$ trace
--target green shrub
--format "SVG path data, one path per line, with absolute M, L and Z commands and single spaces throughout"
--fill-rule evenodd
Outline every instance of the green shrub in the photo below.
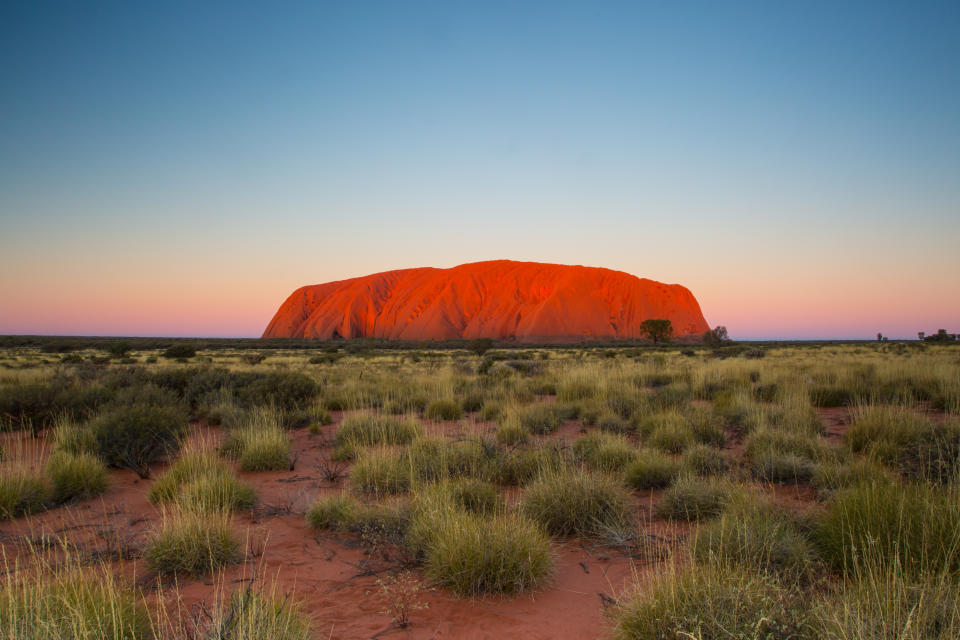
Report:
M 187 414 L 181 406 L 172 404 L 163 406 L 145 403 L 111 405 L 90 422 L 90 429 L 96 442 L 99 455 L 108 465 L 130 469 L 143 478 L 149 478 L 151 464 L 164 457 L 175 454 L 187 429 Z
M 108 478 L 106 468 L 100 459 L 87 453 L 74 454 L 60 451 L 53 454 L 48 461 L 46 468 L 46 473 L 51 485 L 50 498 L 57 504 L 75 500 L 84 500 L 100 495 L 106 491 L 108 484 Z
M 160 528 L 148 543 L 146 550 L 146 558 L 150 567 L 161 574 L 183 573 L 198 576 L 210 573 L 228 564 L 236 562 L 240 559 L 240 546 L 233 534 L 227 513 L 182 511 L 166 515 Z
M 855 458 L 844 462 L 832 461 L 818 465 L 811 482 L 821 496 L 828 496 L 838 490 L 862 484 L 880 483 L 884 482 L 891 483 L 895 480 L 879 463 L 869 459 Z
M 718 565 L 707 568 L 671 569 L 657 576 L 650 586 L 636 591 L 635 595 L 629 597 L 615 616 L 614 638 L 618 640 L 669 640 L 710 639 L 791 640 L 804 638 L 806 603 L 782 587 L 775 578 L 736 567 Z
M 655 514 L 660 517 L 676 520 L 695 521 L 711 518 L 720 514 L 728 498 L 728 491 L 717 482 L 703 480 L 688 476 L 679 477 L 674 485 L 665 491 L 660 502 L 655 507 Z
M 190 345 L 182 344 L 178 344 L 168 347 L 162 354 L 164 358 L 173 359 L 179 359 L 183 358 L 186 359 L 194 357 L 196 354 L 196 349 Z
M 489 466 L 492 467 L 490 478 L 505 485 L 525 485 L 543 475 L 557 472 L 564 467 L 565 462 L 559 450 L 547 447 L 534 449 L 519 449 L 497 456 L 493 459 L 487 458 Z
M 746 441 L 744 456 L 752 461 L 773 454 L 794 456 L 813 462 L 830 459 L 833 455 L 826 443 L 814 436 L 802 433 L 784 431 L 779 429 L 762 427 L 750 434 Z
M 574 454 L 593 468 L 600 471 L 615 473 L 621 471 L 636 458 L 636 448 L 624 437 L 601 432 L 594 432 L 577 440 L 574 446 Z
M 633 429 L 630 423 L 614 413 L 609 412 L 602 414 L 594 420 L 594 424 L 601 430 L 607 432 L 617 434 L 625 434 L 630 433 Z
M 713 447 L 721 447 L 726 443 L 727 437 L 722 422 L 717 419 L 711 411 L 699 408 L 690 408 L 687 412 L 687 423 L 696 442 Z
M 627 484 L 637 490 L 661 489 L 670 486 L 680 473 L 680 464 L 662 452 L 650 449 L 641 449 L 633 462 L 625 468 L 625 479 Z
M 631 496 L 612 479 L 605 475 L 574 470 L 570 470 L 542 476 L 527 487 L 522 504 L 523 513 L 543 526 L 549 534 L 561 536 L 609 537 L 623 534 L 631 528 L 633 521 L 633 506 Z
M 256 495 L 252 487 L 241 481 L 230 472 L 216 471 L 210 471 L 182 485 L 177 503 L 185 510 L 202 511 L 228 511 L 252 508 L 256 503 Z
M 455 401 L 451 399 L 440 399 L 428 404 L 426 411 L 426 417 L 432 420 L 440 421 L 443 420 L 459 420 L 463 415 L 463 411 L 460 405 Z
M 730 464 L 727 458 L 722 452 L 715 448 L 707 445 L 699 444 L 688 449 L 683 459 L 683 466 L 686 471 L 698 476 L 707 476 L 724 474 L 729 470 Z

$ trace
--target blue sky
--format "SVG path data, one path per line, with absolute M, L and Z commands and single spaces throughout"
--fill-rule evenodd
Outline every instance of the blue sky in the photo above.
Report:
M 4 70 L 0 117 L 0 277 L 0 333 L 52 333 L 258 335 L 287 293 L 302 285 L 408 266 L 447 266 L 494 257 L 604 266 L 690 287 L 711 324 L 725 324 L 738 337 L 868 337 L 878 332 L 906 336 L 941 326 L 960 331 L 960 43 L 960 2 L 782 3 L 334 3 L 284 4 L 11 2 L 0 7 L 0 61 Z

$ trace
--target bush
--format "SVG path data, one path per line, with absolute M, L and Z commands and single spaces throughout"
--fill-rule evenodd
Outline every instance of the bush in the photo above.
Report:
M 648 449 L 642 449 L 636 456 L 635 460 L 625 468 L 625 478 L 628 485 L 638 490 L 662 489 L 671 485 L 680 473 L 680 466 L 675 460 L 659 451 Z
M 240 559 L 240 546 L 231 530 L 228 514 L 224 512 L 216 513 L 184 511 L 165 515 L 162 525 L 148 544 L 146 550 L 146 559 L 151 568 L 162 574 L 182 573 L 197 576 L 208 574 L 228 564 L 236 562 Z
M 86 425 L 81 426 L 68 419 L 62 417 L 55 420 L 52 437 L 58 451 L 71 454 L 87 454 L 96 456 L 99 452 L 96 439 L 91 429 Z
M 715 482 L 706 481 L 687 476 L 683 476 L 678 479 L 673 486 L 665 491 L 660 502 L 655 506 L 655 514 L 660 517 L 676 520 L 695 521 L 711 518 L 720 514 L 728 498 L 728 491 Z
M 237 401 L 242 407 L 250 408 L 271 405 L 279 410 L 289 410 L 305 407 L 319 395 L 320 387 L 310 376 L 299 372 L 281 372 L 245 372 L 232 374 L 231 381 Z
M 108 465 L 130 469 L 143 478 L 149 478 L 151 464 L 164 457 L 174 454 L 179 448 L 181 439 L 187 429 L 187 415 L 180 405 L 159 406 L 147 403 L 113 405 L 91 421 L 90 426 L 100 456 Z
M 449 481 L 448 488 L 453 502 L 459 507 L 469 512 L 479 514 L 492 514 L 502 509 L 502 501 L 496 487 L 488 482 L 473 478 L 462 478 Z
M 596 470 L 613 473 L 620 472 L 636 458 L 636 448 L 625 438 L 607 433 L 595 432 L 583 437 L 576 441 L 574 448 L 575 455 Z
M 168 347 L 162 354 L 164 358 L 173 359 L 188 359 L 194 357 L 196 354 L 196 349 L 190 345 L 184 344 L 178 344 Z
M 46 472 L 51 484 L 50 498 L 57 504 L 75 500 L 84 500 L 100 495 L 106 491 L 108 483 L 107 473 L 103 463 L 100 459 L 87 453 L 73 454 L 65 452 L 56 452 L 50 458 L 46 467 Z
M 491 473 L 491 479 L 506 485 L 524 485 L 543 475 L 557 472 L 564 467 L 565 462 L 559 451 L 553 448 L 539 448 L 537 449 L 518 449 L 498 456 L 494 459 L 487 458 L 490 464 L 495 467 Z
M 857 458 L 841 462 L 832 461 L 818 465 L 812 479 L 813 484 L 821 496 L 828 496 L 838 490 L 862 484 L 881 483 L 885 482 L 890 483 L 895 481 L 886 470 L 876 462 L 868 459 Z
M 735 639 L 795 640 L 804 637 L 806 603 L 779 585 L 775 578 L 738 568 L 718 565 L 707 568 L 671 569 L 657 577 L 649 588 L 640 589 L 626 601 L 615 617 L 614 638 L 618 640 L 640 640 Z
M 721 451 L 713 447 L 701 444 L 691 447 L 684 456 L 683 463 L 684 469 L 697 476 L 704 476 L 719 475 L 727 472 L 730 468 L 730 464 L 728 460 Z
M 41 474 L 26 468 L 17 468 L 5 471 L 0 475 L 0 519 L 12 519 L 19 516 L 32 514 L 43 509 L 48 499 L 48 489 Z
M 457 402 L 451 399 L 440 399 L 428 404 L 426 411 L 426 417 L 430 419 L 438 421 L 443 420 L 459 420 L 463 415 L 463 410 Z
M 621 535 L 631 528 L 633 521 L 633 506 L 631 496 L 609 477 L 599 474 L 571 470 L 542 476 L 527 488 L 522 503 L 523 513 L 543 526 L 549 534 L 561 536 L 608 537 Z

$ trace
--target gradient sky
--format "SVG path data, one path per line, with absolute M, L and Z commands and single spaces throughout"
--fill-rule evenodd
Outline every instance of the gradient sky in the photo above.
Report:
M 915 337 L 917 330 L 960 329 L 960 2 L 581 2 L 362 2 L 285 4 L 13 1 L 0 3 L 0 334 L 258 336 L 284 298 L 298 286 L 404 267 L 441 266 L 498 258 L 603 266 L 691 288 L 711 325 L 725 324 L 734 338 Z

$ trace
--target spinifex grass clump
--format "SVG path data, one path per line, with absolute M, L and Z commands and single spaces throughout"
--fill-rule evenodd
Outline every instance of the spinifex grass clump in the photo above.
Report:
M 444 484 L 427 489 L 415 499 L 410 529 L 407 535 L 407 546 L 423 560 L 426 573 L 435 583 L 463 596 L 476 596 L 488 594 L 510 594 L 532 589 L 542 584 L 550 574 L 553 565 L 548 538 L 534 522 L 519 514 L 482 515 L 466 509 L 457 499 L 453 485 Z
M 243 589 L 233 593 L 226 601 L 200 620 L 184 625 L 185 629 L 174 637 L 178 640 L 198 638 L 216 640 L 309 640 L 313 637 L 309 618 L 289 596 L 279 594 L 275 585 L 272 590 Z
M 350 478 L 350 485 L 353 490 L 359 493 L 378 495 L 384 495 L 404 493 L 408 492 L 416 477 L 416 469 L 402 451 L 386 448 L 366 448 L 358 457 L 351 471 Z
M 801 432 L 787 431 L 780 428 L 763 427 L 756 430 L 748 437 L 745 454 L 751 463 L 751 470 L 755 478 L 768 481 L 783 483 L 802 483 L 810 481 L 816 473 L 818 463 L 823 460 L 829 460 L 833 455 L 826 444 L 815 436 Z
M 224 463 L 210 447 L 204 444 L 200 444 L 185 451 L 166 473 L 159 477 L 150 490 L 148 496 L 151 501 L 157 503 L 176 502 L 184 508 L 193 510 L 204 509 L 217 511 L 225 510 L 248 509 L 256 503 L 256 495 L 252 488 L 238 479 L 228 465 Z
M 336 456 L 341 459 L 348 459 L 357 455 L 358 450 L 364 447 L 379 445 L 399 445 L 408 444 L 424 434 L 416 420 L 400 418 L 389 416 L 352 416 L 344 420 L 339 427 L 335 436 Z
M 691 476 L 682 476 L 676 480 L 674 485 L 665 491 L 660 501 L 654 509 L 657 516 L 674 520 L 695 521 L 708 519 L 719 515 L 728 500 L 730 489 L 716 480 L 702 479 Z
M 613 473 L 619 472 L 636 458 L 637 452 L 631 442 L 622 436 L 601 432 L 594 432 L 583 437 L 576 441 L 574 448 L 575 456 L 589 465 L 595 470 Z
M 522 504 L 523 513 L 542 525 L 550 534 L 561 536 L 609 537 L 623 535 L 632 527 L 634 518 L 632 501 L 629 494 L 613 479 L 603 474 L 572 469 L 550 474 L 545 474 L 527 487 Z
M 496 432 L 496 438 L 499 443 L 508 446 L 514 446 L 522 444 L 528 441 L 530 436 L 529 432 L 515 415 L 509 415 L 498 424 Z
M 775 573 L 794 579 L 809 577 L 812 571 L 815 555 L 811 545 L 803 535 L 797 523 L 761 496 L 745 495 L 731 501 L 718 519 L 704 525 L 693 534 L 690 544 L 694 556 L 699 562 L 708 564 L 727 563 L 742 565 L 748 569 Z
M 825 560 L 838 570 L 849 572 L 866 558 L 874 565 L 884 570 L 893 567 L 909 576 L 941 573 L 960 576 L 960 486 L 956 485 L 944 487 L 930 484 L 900 485 L 887 482 L 859 485 L 837 492 L 830 501 L 827 512 L 818 520 L 814 528 L 814 538 Z
M 683 466 L 685 470 L 695 475 L 702 476 L 720 475 L 726 473 L 730 467 L 730 463 L 727 457 L 719 450 L 713 447 L 701 444 L 690 448 L 683 457 Z
M 853 451 L 865 453 L 908 477 L 925 479 L 937 482 L 948 482 L 954 479 L 960 471 L 960 423 L 948 422 L 938 425 L 908 410 L 898 407 L 869 406 L 856 409 L 853 413 L 853 427 L 846 433 L 845 440 Z
M 56 503 L 62 503 L 74 500 L 84 500 L 100 495 L 106 491 L 108 484 L 107 470 L 100 459 L 88 453 L 74 454 L 60 451 L 53 454 L 47 462 L 46 474 L 50 482 L 50 496 L 52 501 Z
M 229 512 L 200 509 L 196 510 L 175 510 L 164 514 L 162 525 L 147 544 L 146 559 L 151 568 L 163 574 L 181 573 L 200 576 L 210 573 L 226 565 L 239 561 L 241 556 L 240 545 L 231 529 Z
M 454 400 L 450 399 L 440 399 L 432 402 L 427 406 L 425 413 L 426 417 L 432 420 L 459 420 L 463 415 L 463 410 L 459 404 Z
M 662 489 L 671 485 L 680 473 L 681 465 L 668 455 L 654 449 L 641 449 L 636 455 L 634 460 L 625 468 L 625 475 L 626 483 L 633 488 L 639 490 Z
M 7 468 L 0 472 L 0 519 L 10 519 L 40 511 L 45 507 L 49 497 L 48 489 L 43 475 L 38 471 L 25 466 L 17 466 L 13 468 Z
M 736 638 L 792 640 L 806 637 L 806 604 L 798 594 L 785 589 L 774 577 L 734 566 L 719 564 L 687 568 L 671 566 L 626 600 L 615 616 L 614 638 L 618 640 L 671 640 Z
M 517 418 L 522 426 L 532 434 L 541 435 L 552 433 L 557 429 L 565 418 L 565 410 L 555 404 L 542 403 L 525 406 L 517 411 Z
M 262 407 L 250 411 L 244 418 L 240 425 L 229 432 L 222 446 L 223 453 L 238 460 L 242 471 L 288 470 L 291 466 L 290 447 L 290 438 L 281 426 L 281 417 L 276 409 L 269 407 Z
M 57 561 L 52 561 L 36 552 L 29 558 L 35 569 L 35 576 L 26 578 L 12 567 L 5 565 L 5 576 L 0 584 L 0 637 L 9 640 L 67 639 L 74 640 L 141 640 L 153 637 L 154 628 L 147 608 L 143 603 L 138 593 L 120 583 L 111 571 L 82 566 L 77 558 L 59 553 Z

